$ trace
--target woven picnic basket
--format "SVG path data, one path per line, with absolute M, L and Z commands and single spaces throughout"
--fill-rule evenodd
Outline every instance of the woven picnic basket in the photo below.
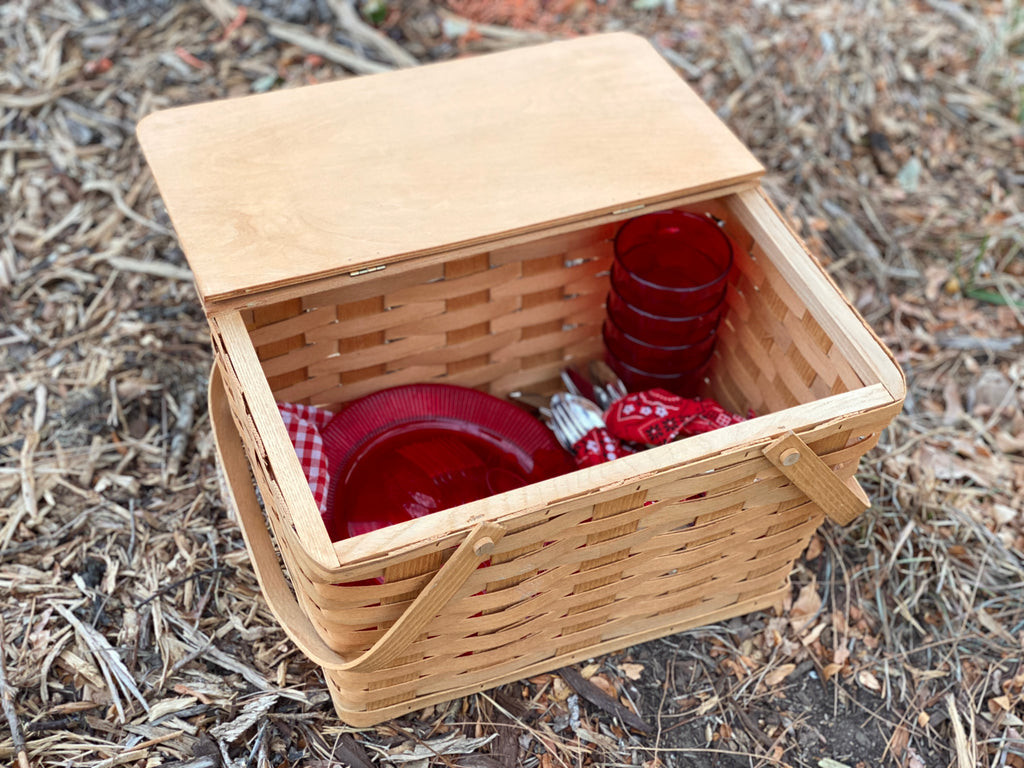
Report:
M 615 33 L 396 72 L 155 113 L 139 126 L 140 139 L 193 271 L 210 323 L 215 354 L 209 406 L 230 505 L 234 508 L 267 603 L 298 647 L 321 667 L 341 719 L 358 727 L 695 626 L 780 605 L 792 566 L 825 516 L 847 524 L 870 504 L 854 478 L 859 461 L 902 407 L 906 381 L 889 353 L 786 224 L 760 187 L 761 166 L 644 40 Z M 757 414 L 748 421 L 350 539 L 331 542 L 277 409 L 278 401 L 336 407 L 363 395 L 402 383 L 437 381 L 471 386 L 501 397 L 513 391 L 554 392 L 563 366 L 599 358 L 613 234 L 622 222 L 642 212 L 684 208 L 720 218 L 736 249 L 720 336 L 702 391 L 735 412 Z

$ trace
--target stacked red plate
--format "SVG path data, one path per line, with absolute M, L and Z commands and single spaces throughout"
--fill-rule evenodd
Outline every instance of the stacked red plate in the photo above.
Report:
M 337 413 L 322 431 L 331 474 L 327 503 L 327 526 L 334 541 L 426 515 L 572 471 L 575 465 L 546 426 L 513 404 L 477 390 L 446 384 L 417 384 L 386 389 L 355 401 Z

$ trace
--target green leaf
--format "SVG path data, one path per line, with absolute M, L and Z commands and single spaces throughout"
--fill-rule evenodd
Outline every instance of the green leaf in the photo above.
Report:
M 382 24 L 387 17 L 389 9 L 385 0 L 365 0 L 360 7 L 360 11 L 362 15 L 367 21 L 376 26 Z
M 968 286 L 963 289 L 964 296 L 995 305 L 1008 306 L 1013 306 L 1024 309 L 1024 302 L 1007 299 L 1002 293 L 993 290 L 977 288 Z

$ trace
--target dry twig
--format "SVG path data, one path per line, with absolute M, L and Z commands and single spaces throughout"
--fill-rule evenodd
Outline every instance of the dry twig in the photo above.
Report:
M 29 764 L 24 737 L 14 700 L 15 696 L 8 683 L 6 670 L 5 625 L 2 616 L 0 616 L 0 704 L 9 727 L 13 748 L 19 768 L 29 768 Z

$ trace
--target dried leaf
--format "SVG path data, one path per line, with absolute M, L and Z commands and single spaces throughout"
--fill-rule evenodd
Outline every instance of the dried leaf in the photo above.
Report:
M 622 663 L 617 667 L 621 674 L 630 680 L 637 681 L 641 679 L 642 675 L 646 668 L 645 665 L 636 663 Z
M 336 761 L 340 761 L 351 768 L 374 768 L 364 746 L 349 733 L 343 733 L 339 738 L 332 751 L 332 768 Z
M 835 649 L 833 656 L 833 662 L 841 666 L 844 666 L 849 658 L 850 652 L 848 646 L 844 645 Z
M 470 754 L 487 745 L 497 737 L 496 733 L 480 738 L 467 738 L 457 731 L 443 737 L 415 744 L 399 753 L 388 753 L 387 761 L 394 763 L 415 763 L 419 761 L 429 761 L 440 755 L 461 755 Z
M 1017 641 L 1012 634 L 983 608 L 980 607 L 976 609 L 976 614 L 978 621 L 984 628 L 1012 644 L 1016 644 Z
M 552 681 L 552 689 L 551 696 L 555 701 L 564 702 L 572 693 L 572 691 L 561 677 L 554 677 Z
M 821 555 L 824 549 L 824 545 L 823 538 L 816 534 L 811 537 L 811 538 L 805 554 L 805 559 L 809 561 L 814 560 Z
M 595 706 L 612 715 L 619 718 L 625 725 L 643 732 L 649 732 L 653 730 L 650 725 L 630 710 L 624 707 L 614 698 L 609 696 L 595 686 L 572 667 L 567 667 L 560 670 L 559 674 L 565 679 L 566 683 L 582 697 Z
M 699 717 L 704 715 L 719 705 L 720 700 L 718 696 L 713 696 L 701 703 L 694 714 Z
M 864 687 L 872 691 L 877 693 L 881 691 L 881 684 L 875 675 L 871 672 L 867 670 L 862 670 L 857 673 L 856 678 L 859 683 Z
M 988 700 L 988 709 L 994 714 L 1001 712 L 1006 712 L 1010 711 L 1012 704 L 1010 698 L 1005 695 L 993 697 Z
M 598 674 L 593 676 L 589 679 L 589 683 L 595 686 L 599 689 L 606 695 L 612 698 L 616 698 L 618 694 L 616 686 L 603 674 Z
M 841 671 L 843 668 L 843 664 L 835 663 L 829 663 L 823 669 L 822 676 L 826 682 Z
M 818 594 L 816 581 L 812 581 L 801 588 L 797 599 L 790 610 L 790 614 L 794 632 L 799 634 L 803 631 L 818 612 L 822 605 L 822 597 Z
M 816 625 L 812 630 L 801 637 L 801 643 L 806 647 L 813 645 L 819 638 L 826 627 L 824 622 Z
M 789 676 L 796 668 L 796 664 L 790 663 L 781 665 L 770 672 L 765 676 L 764 681 L 769 687 L 773 687 L 779 684 Z
M 910 739 L 910 734 L 906 727 L 901 723 L 896 726 L 889 740 L 889 749 L 896 758 L 902 757 L 906 750 Z

